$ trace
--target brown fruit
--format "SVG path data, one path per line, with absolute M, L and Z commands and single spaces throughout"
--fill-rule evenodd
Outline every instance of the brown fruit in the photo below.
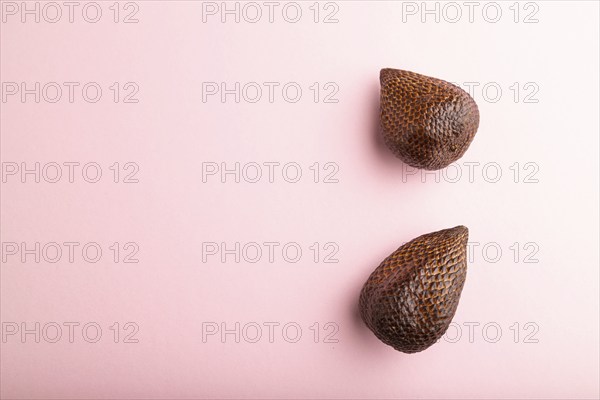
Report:
M 384 140 L 392 152 L 410 166 L 430 170 L 435 170 L 444 168 L 464 155 L 474 137 L 479 125 L 479 113 L 477 105 L 467 92 L 448 82 L 412 72 L 387 68 L 380 71 L 381 95 L 380 114 Z
M 423 235 L 403 245 L 384 260 L 369 277 L 362 289 L 359 302 L 360 314 L 366 324 L 380 340 L 400 351 L 407 353 L 415 353 L 426 349 L 442 337 L 452 320 L 457 308 L 467 272 L 466 253 L 468 229 L 462 225 L 453 228 Z

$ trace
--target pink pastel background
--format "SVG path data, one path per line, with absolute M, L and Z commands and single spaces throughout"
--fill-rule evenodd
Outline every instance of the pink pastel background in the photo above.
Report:
M 95 25 L 77 18 L 74 23 L 23 23 L 11 15 L 1 26 L 1 82 L 99 82 L 106 91 L 99 102 L 22 103 L 12 97 L 1 103 L 1 162 L 98 162 L 106 175 L 98 182 L 23 183 L 11 176 L 1 187 L 1 242 L 99 242 L 106 252 L 100 262 L 24 263 L 12 256 L 1 266 L 1 321 L 20 323 L 97 322 L 103 329 L 103 339 L 93 344 L 83 340 L 34 343 L 12 335 L 1 346 L 1 398 L 599 398 L 598 265 L 598 3 L 537 2 L 539 24 L 514 23 L 506 2 L 502 20 L 494 25 L 478 17 L 473 23 L 421 22 L 417 16 L 403 23 L 401 2 L 338 2 L 337 24 L 313 23 L 309 3 L 300 3 L 304 14 L 297 24 L 286 23 L 278 13 L 273 23 L 221 23 L 216 17 L 202 23 L 202 2 L 139 1 L 138 24 L 113 23 L 108 8 L 113 2 L 99 2 L 107 14 Z M 402 243 L 424 233 L 461 224 L 470 227 L 470 241 L 499 243 L 505 251 L 498 263 L 487 262 L 479 252 L 471 264 L 455 322 L 463 326 L 463 338 L 454 344 L 444 340 L 422 353 L 406 356 L 379 342 L 358 319 L 357 302 L 360 287 L 379 262 Z M 504 177 L 494 184 L 479 176 L 454 183 L 416 175 L 403 179 L 403 165 L 384 148 L 377 134 L 379 71 L 383 67 L 403 68 L 455 82 L 498 82 L 505 92 L 496 104 L 476 96 L 482 119 L 477 137 L 461 162 L 499 163 Z M 202 242 L 269 242 L 299 242 L 305 254 L 299 263 L 275 262 L 202 262 Z M 298 162 L 304 174 L 300 182 L 221 183 L 217 178 L 202 182 L 202 162 Z M 304 90 L 302 100 L 293 104 L 278 98 L 272 103 L 202 101 L 202 82 L 291 82 L 298 82 Z M 220 341 L 217 335 L 202 341 L 202 323 L 298 323 L 304 331 L 298 343 L 289 343 L 276 334 L 274 342 Z M 139 85 L 138 104 L 112 103 L 108 85 L 132 81 Z M 112 183 L 109 166 L 115 162 L 139 164 L 139 184 Z M 114 242 L 137 242 L 138 264 L 114 263 L 107 248 Z M 315 162 L 338 164 L 337 183 L 313 183 L 308 167 Z M 503 336 L 496 344 L 485 340 L 478 329 L 471 344 L 464 323 L 497 323 Z M 338 84 L 337 103 L 314 103 L 309 87 L 313 82 Z M 138 343 L 114 343 L 109 325 L 136 322 Z M 515 262 L 509 248 L 514 242 L 538 244 L 537 263 Z M 309 245 L 336 242 L 338 263 L 313 262 Z M 536 82 L 538 103 L 514 102 L 509 85 Z M 538 183 L 514 183 L 510 165 L 536 163 Z M 324 323 L 338 324 L 337 343 L 324 343 Z M 536 324 L 535 343 L 525 343 L 524 323 Z M 310 328 L 317 321 L 322 328 L 318 344 Z M 520 323 L 520 337 L 515 341 L 510 327 Z

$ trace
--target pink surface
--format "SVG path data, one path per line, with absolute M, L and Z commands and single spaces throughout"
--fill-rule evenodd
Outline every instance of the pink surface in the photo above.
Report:
M 1 397 L 8 398 L 595 398 L 599 397 L 598 296 L 598 3 L 586 2 L 571 7 L 565 2 L 520 3 L 518 16 L 510 3 L 500 3 L 501 19 L 490 23 L 494 11 L 481 2 L 469 22 L 467 7 L 458 2 L 462 17 L 454 24 L 454 5 L 438 4 L 440 20 L 423 12 L 421 2 L 321 2 L 316 24 L 314 3 L 278 3 L 270 23 L 267 6 L 258 2 L 263 18 L 251 24 L 256 6 L 239 3 L 240 23 L 231 15 L 207 15 L 222 3 L 143 1 L 119 5 L 119 22 L 115 23 L 113 2 L 97 2 L 103 14 L 97 23 L 85 22 L 78 7 L 70 24 L 65 5 L 61 21 L 50 23 L 56 12 L 41 2 L 39 24 L 29 15 L 21 22 L 21 3 L 2 1 L 1 52 L 2 265 L 1 270 Z M 360 286 L 380 261 L 401 244 L 424 233 L 461 224 L 469 226 L 471 256 L 467 281 L 454 324 L 439 343 L 418 355 L 404 355 L 379 342 L 358 319 L 357 302 Z M 435 176 L 408 169 L 385 149 L 377 134 L 379 71 L 383 66 L 407 69 L 472 87 L 482 115 L 479 134 L 462 160 Z M 103 96 L 95 103 L 84 100 L 81 89 L 88 81 L 100 85 Z M 240 98 L 207 94 L 224 81 L 229 89 L 240 83 Z M 39 104 L 31 93 L 21 102 L 21 81 L 31 90 L 40 81 Z M 221 176 L 222 167 L 231 168 L 240 165 L 239 184 L 232 173 Z M 286 22 L 294 17 L 295 4 L 303 11 L 297 23 Z M 63 89 L 61 100 L 51 104 L 57 85 Z M 73 103 L 64 82 L 75 82 Z M 72 183 L 65 162 L 75 162 Z M 20 173 L 39 164 L 39 175 Z M 292 102 L 296 86 L 303 90 L 299 101 Z M 138 23 L 121 22 L 132 11 Z M 92 263 L 96 246 L 103 250 L 99 260 Z M 262 89 L 262 98 L 253 104 L 257 86 Z M 103 172 L 97 183 L 93 181 L 97 167 Z M 62 177 L 52 184 L 59 164 Z

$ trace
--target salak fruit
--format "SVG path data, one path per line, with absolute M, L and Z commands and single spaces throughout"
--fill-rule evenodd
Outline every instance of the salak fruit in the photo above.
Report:
M 446 331 L 456 311 L 466 276 L 467 268 L 466 255 L 468 236 L 468 229 L 462 225 L 452 228 L 423 235 L 403 245 L 386 258 L 374 271 L 363 286 L 360 296 L 359 306 L 362 319 L 374 334 L 383 342 L 402 352 L 413 353 L 425 350 L 439 340 Z
M 384 141 L 389 149 L 407 164 L 413 167 L 430 170 L 437 170 L 446 167 L 463 156 L 475 136 L 479 123 L 479 112 L 476 104 L 469 94 L 454 84 L 438 79 L 407 71 L 387 68 L 380 71 L 380 113 L 381 125 Z

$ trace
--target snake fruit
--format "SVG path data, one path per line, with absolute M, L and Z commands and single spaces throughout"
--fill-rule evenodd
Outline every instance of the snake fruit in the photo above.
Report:
M 408 71 L 387 68 L 380 71 L 381 96 L 380 101 L 380 117 L 384 140 L 388 148 L 398 157 L 412 167 L 430 170 L 445 168 L 463 156 L 475 136 L 479 123 L 479 113 L 477 105 L 467 92 L 449 82 Z
M 462 225 L 452 228 L 423 235 L 403 245 L 386 258 L 374 271 L 363 286 L 360 296 L 359 305 L 361 317 L 371 331 L 383 342 L 404 353 L 415 353 L 426 349 L 439 340 L 446 331 L 456 311 L 467 272 L 466 254 L 468 237 L 468 229 Z

